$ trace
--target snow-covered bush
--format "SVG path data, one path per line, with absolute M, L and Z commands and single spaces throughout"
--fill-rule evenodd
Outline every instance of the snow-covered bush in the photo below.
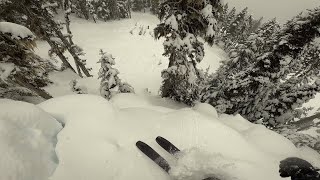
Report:
M 161 97 L 168 97 L 181 102 L 191 105 L 199 99 L 199 93 L 201 90 L 201 82 L 203 78 L 203 74 L 197 69 L 197 63 L 201 62 L 204 56 L 204 50 L 203 43 L 199 41 L 199 37 L 204 37 L 208 42 L 212 44 L 215 32 L 216 25 L 216 21 L 213 14 L 214 9 L 212 5 L 206 1 L 201 0 L 196 3 L 183 1 L 179 2 L 172 0 L 168 0 L 160 4 L 159 17 L 161 22 L 155 29 L 155 38 L 160 39 L 158 38 L 165 37 L 164 48 L 164 54 L 162 55 L 169 57 L 169 67 L 162 72 L 163 82 L 161 89 Z
M 41 180 L 48 179 L 53 173 L 58 165 L 58 158 L 55 151 L 55 146 L 57 143 L 57 135 L 62 128 L 61 124 L 58 121 L 38 107 L 28 103 L 4 99 L 0 99 L 0 152 L 2 156 L 0 159 L 0 180 Z
M 88 91 L 86 87 L 85 86 L 81 86 L 79 85 L 77 80 L 72 80 L 71 82 L 70 80 L 70 85 L 72 92 L 75 92 L 77 94 L 88 94 Z
M 103 52 L 101 49 L 100 52 L 101 57 L 98 63 L 101 63 L 101 67 L 99 71 L 98 78 L 100 79 L 101 77 L 100 89 L 100 93 L 104 98 L 109 99 L 115 94 L 120 93 L 133 93 L 134 89 L 127 83 L 122 83 L 119 77 L 118 78 L 119 71 L 111 66 L 115 65 L 115 63 L 114 59 L 111 54 Z

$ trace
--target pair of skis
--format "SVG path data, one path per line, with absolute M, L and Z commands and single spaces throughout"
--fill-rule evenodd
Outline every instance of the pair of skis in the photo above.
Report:
M 145 143 L 141 141 L 138 141 L 136 144 L 137 148 L 147 156 L 153 161 L 161 168 L 168 173 L 170 173 L 169 172 L 171 168 L 167 160 L 166 160 L 152 148 L 148 145 Z M 175 155 L 180 152 L 180 150 L 168 140 L 160 136 L 159 135 L 156 139 L 156 142 L 165 150 L 170 154 L 173 155 Z M 209 177 L 205 179 L 202 180 L 218 180 L 217 178 Z

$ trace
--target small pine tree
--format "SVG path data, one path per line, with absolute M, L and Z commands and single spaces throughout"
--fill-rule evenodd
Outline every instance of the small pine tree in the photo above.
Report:
M 114 67 L 115 63 L 114 59 L 111 54 L 106 53 L 101 50 L 100 51 L 101 59 L 97 62 L 102 64 L 98 75 L 99 80 L 101 77 L 100 89 L 100 93 L 104 98 L 109 99 L 115 94 L 120 93 L 133 93 L 134 91 L 132 87 L 127 83 L 122 83 L 118 76 L 119 72 L 118 70 L 112 67 L 113 65 Z

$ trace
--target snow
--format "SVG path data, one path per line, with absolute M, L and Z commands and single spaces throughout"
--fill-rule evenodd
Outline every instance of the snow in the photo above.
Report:
M 178 31 L 179 30 L 178 23 L 176 19 L 175 15 L 171 15 L 167 20 L 166 18 L 165 24 L 170 25 L 173 30 Z
M 0 22 L 0 32 L 5 33 L 9 33 L 13 39 L 21 39 L 30 38 L 32 41 L 35 37 L 34 34 L 27 28 L 21 25 L 15 24 L 16 23 L 4 22 Z
M 213 9 L 212 5 L 208 4 L 207 4 L 204 9 L 201 10 L 201 14 L 207 19 L 208 23 L 209 24 L 207 29 L 206 36 L 211 37 L 213 37 L 215 32 L 214 33 L 214 29 L 216 25 L 216 21 L 214 17 L 212 11 L 213 13 Z
M 7 180 L 43 180 L 48 178 L 54 171 L 58 163 L 58 160 L 55 153 L 55 145 L 57 141 L 56 136 L 58 132 L 62 129 L 61 125 L 53 118 L 42 110 L 34 105 L 23 102 L 14 101 L 5 99 L 0 99 L 0 152 L 1 156 L 0 161 L 0 179 Z
M 69 94 L 73 94 L 73 93 L 70 86 L 70 82 L 75 79 L 79 79 L 81 80 L 79 76 L 72 71 L 70 70 L 66 70 L 62 72 L 60 72 L 54 71 L 49 74 L 49 78 L 53 83 L 44 88 L 48 93 L 55 97 L 59 97 L 60 96 Z M 98 87 L 100 86 L 96 86 L 94 87 Z M 99 83 L 98 80 L 97 83 Z M 88 79 L 83 79 L 86 80 Z
M 0 63 L 0 78 L 2 81 L 6 81 L 7 79 L 15 69 L 15 65 L 12 63 Z
M 119 77 L 123 82 L 127 82 L 134 87 L 136 93 L 141 93 L 147 88 L 153 94 L 158 94 L 160 85 L 162 81 L 161 72 L 168 67 L 168 58 L 162 56 L 163 50 L 163 39 L 155 41 L 152 32 L 153 30 L 159 22 L 158 17 L 145 13 L 138 13 L 132 12 L 132 19 L 126 19 L 119 21 L 112 21 L 106 22 L 98 21 L 96 23 L 70 16 L 71 22 L 71 29 L 73 33 L 74 42 L 82 48 L 86 54 L 83 59 L 87 59 L 87 66 L 94 69 L 90 72 L 96 79 L 101 65 L 98 62 L 100 58 L 99 52 L 100 48 L 114 56 L 116 63 L 115 68 L 119 70 Z M 204 69 L 210 67 L 209 72 L 215 71 L 219 66 L 221 61 L 228 56 L 221 49 L 216 46 L 211 47 L 205 43 L 205 57 L 197 67 Z M 49 50 L 48 44 L 42 41 L 37 41 L 37 49 L 35 49 L 36 53 L 43 58 L 48 59 L 47 51 Z M 141 27 L 149 27 L 149 32 L 144 35 L 138 35 L 135 30 L 131 33 L 132 28 Z M 71 64 L 74 65 L 71 56 L 68 56 Z M 62 94 L 53 92 L 53 96 Z M 55 91 L 62 91 L 56 88 L 55 87 Z
M 274 180 L 281 179 L 278 172 L 279 161 L 290 156 L 295 156 L 304 158 L 315 164 L 319 165 L 320 155 L 309 149 L 297 149 L 290 141 L 260 125 L 251 124 L 240 116 L 218 117 L 214 108 L 210 108 L 205 104 L 199 104 L 193 108 L 177 106 L 170 101 L 160 104 L 158 100 L 144 95 L 126 94 L 118 94 L 109 101 L 99 96 L 91 95 L 70 95 L 52 99 L 37 105 L 65 125 L 63 130 L 59 133 L 56 151 L 60 162 L 51 180 L 90 179 L 100 180 L 111 179 L 119 180 L 136 179 L 168 180 L 173 177 L 179 179 L 193 179 L 215 175 L 227 179 L 250 180 Z M 138 150 L 134 144 L 139 140 L 146 142 L 172 164 L 172 169 L 169 176 L 158 167 Z M 179 156 L 179 160 L 168 154 L 156 144 L 155 139 L 159 134 L 172 142 L 183 151 Z M 231 126 L 223 120 L 227 118 L 237 125 Z
M 155 42 L 151 33 L 138 34 L 131 28 L 136 28 L 137 24 L 142 27 L 150 27 L 151 31 L 158 22 L 157 18 L 147 14 L 133 13 L 133 18 L 125 20 L 95 23 L 73 17 L 71 26 L 76 44 L 83 47 L 88 66 L 93 68 L 93 77 L 82 79 L 70 70 L 50 73 L 49 79 L 54 83 L 45 88 L 54 98 L 35 106 L 26 103 L 4 100 L 0 100 L 0 154 L 11 153 L 0 160 L 0 179 L 19 180 L 45 180 L 50 176 L 49 180 L 86 180 L 90 179 L 99 180 L 146 179 L 159 180 L 180 179 L 193 180 L 211 176 L 219 177 L 225 180 L 235 179 L 240 180 L 277 180 L 284 179 L 279 176 L 279 162 L 287 157 L 294 156 L 305 159 L 314 165 L 320 167 L 320 155 L 308 147 L 296 148 L 289 140 L 262 126 L 250 123 L 239 115 L 218 115 L 214 107 L 204 103 L 200 103 L 191 108 L 171 100 L 161 98 L 157 95 L 162 80 L 160 72 L 168 66 L 168 59 L 162 56 L 163 48 L 163 38 Z M 133 85 L 138 94 L 117 94 L 108 101 L 100 96 L 98 75 L 99 67 L 99 51 L 101 47 L 116 58 L 115 68 L 119 70 L 121 79 Z M 148 144 L 168 160 L 172 168 L 169 175 L 164 172 L 136 148 L 135 144 L 140 139 Z M 216 71 L 220 61 L 227 57 L 222 50 L 216 47 L 210 47 L 205 45 L 206 55 L 198 67 L 205 69 L 210 66 L 210 72 Z M 155 139 L 159 134 L 175 144 L 182 151 L 176 158 L 170 155 L 157 145 Z M 88 95 L 74 95 L 69 84 L 72 80 L 77 80 L 77 85 L 85 89 Z M 39 40 L 36 53 L 47 59 L 48 44 Z M 12 147 L 15 151 L 8 151 L 8 141 Z M 8 172 L 17 176 L 11 178 Z M 65 127 L 61 131 L 61 126 L 58 121 Z M 59 131 L 58 140 L 54 139 Z M 179 67 L 172 67 L 172 72 Z M 32 163 L 29 167 L 26 162 Z

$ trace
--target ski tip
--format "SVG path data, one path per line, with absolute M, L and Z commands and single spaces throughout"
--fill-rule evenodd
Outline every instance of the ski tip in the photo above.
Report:
M 147 144 L 141 141 L 137 141 L 136 144 L 137 147 L 140 148 L 149 148 L 151 147 Z
M 145 146 L 143 145 L 146 144 L 141 141 L 137 141 L 136 144 L 137 147 L 140 147 Z
M 163 140 L 164 140 L 164 138 L 160 136 L 157 136 L 156 141 Z

